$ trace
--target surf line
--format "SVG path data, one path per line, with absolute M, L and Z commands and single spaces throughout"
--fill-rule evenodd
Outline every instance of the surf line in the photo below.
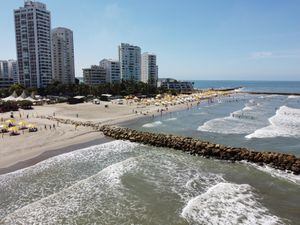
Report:
M 213 143 L 189 137 L 185 137 L 168 134 L 155 133 L 138 131 L 133 129 L 109 125 L 105 125 L 98 128 L 107 136 L 119 140 L 127 140 L 157 147 L 165 147 L 183 151 L 193 155 L 202 156 L 208 158 L 214 158 L 222 160 L 228 160 L 233 162 L 238 161 L 245 161 L 257 164 L 261 166 L 268 165 L 276 169 L 293 172 L 296 175 L 300 175 L 300 159 L 293 155 L 276 152 L 263 152 L 255 151 L 245 148 L 237 148 Z

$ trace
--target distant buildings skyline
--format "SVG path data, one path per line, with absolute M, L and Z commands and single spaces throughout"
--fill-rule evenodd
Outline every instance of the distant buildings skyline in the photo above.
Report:
M 10 61 L 10 76 L 8 76 L 8 61 L 2 65 L 2 70 L 3 78 L 8 78 L 10 79 L 0 81 L 6 85 L 13 83 L 18 83 L 26 87 L 44 88 L 54 81 L 58 81 L 63 84 L 75 84 L 75 78 L 74 45 L 73 35 L 73 31 L 68 28 L 62 27 L 51 29 L 51 12 L 47 8 L 46 4 L 29 0 L 25 0 L 23 6 L 14 10 L 15 33 L 16 45 L 17 61 Z M 89 68 L 82 68 L 84 81 L 91 84 L 110 83 L 117 83 L 123 80 L 142 81 L 156 86 L 158 75 L 158 67 L 156 63 L 156 54 L 148 55 L 144 60 L 144 72 L 142 80 L 142 60 L 141 47 L 127 43 L 121 43 L 118 47 L 118 60 L 106 59 L 101 60 L 97 66 L 93 65 Z

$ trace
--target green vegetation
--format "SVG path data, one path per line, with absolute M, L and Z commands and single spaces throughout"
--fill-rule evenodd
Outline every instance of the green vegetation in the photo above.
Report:
M 162 93 L 166 91 L 160 88 L 157 88 L 142 82 L 126 81 L 122 81 L 121 83 L 109 84 L 110 83 L 91 86 L 84 84 L 76 84 L 68 85 L 62 84 L 58 82 L 54 82 L 45 88 L 36 89 L 30 88 L 25 89 L 22 85 L 14 85 L 9 88 L 5 89 L 0 89 L 0 97 L 6 97 L 10 95 L 15 90 L 17 94 L 21 94 L 24 89 L 29 93 L 34 92 L 42 96 L 52 95 L 61 96 L 67 96 L 71 97 L 79 95 L 86 96 L 90 95 L 97 96 L 101 96 L 101 94 L 108 94 L 125 96 L 128 95 L 138 95 L 136 94 L 148 95 Z

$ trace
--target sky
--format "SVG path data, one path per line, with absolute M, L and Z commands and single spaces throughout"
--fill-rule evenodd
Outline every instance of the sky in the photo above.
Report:
M 300 80 L 300 1 L 296 0 L 158 0 L 146 1 L 142 0 L 41 0 L 51 12 L 52 20 L 52 27 L 66 27 L 74 31 L 75 62 L 76 76 L 82 76 L 82 69 L 99 63 L 102 58 L 118 59 L 118 45 L 122 42 L 140 46 L 143 52 L 149 52 L 157 54 L 159 70 L 159 77 L 171 77 L 184 80 L 192 79 L 197 80 Z M 23 5 L 23 0 L 0 0 L 0 59 L 16 58 L 15 35 L 14 31 L 13 10 Z

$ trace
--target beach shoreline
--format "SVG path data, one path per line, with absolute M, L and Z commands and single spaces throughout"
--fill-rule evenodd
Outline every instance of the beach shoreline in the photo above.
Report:
M 121 105 L 103 102 L 99 106 L 91 103 L 85 103 L 74 105 L 61 104 L 40 106 L 35 106 L 34 110 L 22 110 L 14 114 L 17 119 L 19 114 L 20 120 L 27 118 L 28 122 L 36 124 L 39 128 L 39 131 L 35 133 L 27 133 L 13 137 L 8 136 L 0 138 L 1 146 L 3 146 L 0 150 L 0 174 L 8 173 L 31 166 L 49 158 L 55 156 L 94 145 L 100 144 L 113 140 L 104 137 L 102 133 L 94 129 L 90 126 L 74 125 L 74 123 L 83 124 L 88 123 L 100 125 L 117 125 L 122 126 L 134 123 L 139 120 L 145 118 L 154 118 L 175 112 L 189 109 L 196 106 L 196 102 L 190 102 L 186 104 L 179 104 L 166 107 L 156 106 L 140 106 L 137 104 L 127 104 Z M 0 117 L 9 118 L 10 113 L 3 113 Z M 59 123 L 56 119 L 64 121 L 71 121 L 71 123 Z M 105 104 L 109 104 L 109 108 L 105 108 Z

